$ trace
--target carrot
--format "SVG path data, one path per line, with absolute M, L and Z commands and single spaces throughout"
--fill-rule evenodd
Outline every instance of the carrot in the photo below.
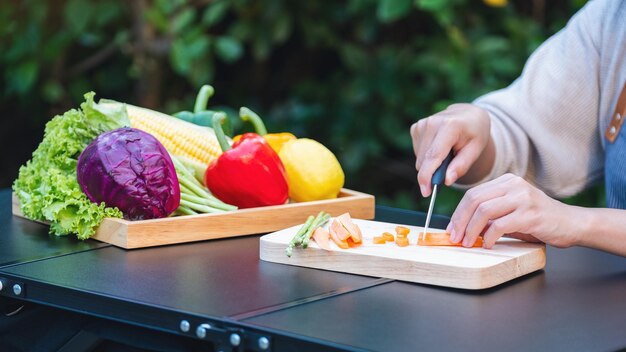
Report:
M 362 234 L 360 229 L 357 225 L 353 223 L 349 213 L 345 213 L 335 218 L 346 230 L 355 243 L 360 243 L 362 240 Z
M 362 244 L 363 243 L 354 241 L 352 237 L 351 237 L 346 240 L 346 241 L 349 247 L 349 248 L 353 248 L 361 246 Z
M 422 234 L 419 235 L 417 244 L 423 246 L 462 246 L 462 243 L 454 243 L 450 241 L 450 234 L 443 232 L 430 232 L 425 234 L 425 239 L 422 238 Z M 474 247 L 482 247 L 483 243 L 483 238 L 479 236 L 473 246 Z
M 397 245 L 401 247 L 405 247 L 409 245 L 409 242 L 407 238 L 406 237 L 398 236 L 395 241 Z
M 340 223 L 336 221 L 336 219 L 331 223 L 329 231 L 331 238 L 336 245 L 343 249 L 348 249 L 349 247 L 348 242 L 346 242 L 346 240 L 342 238 L 347 232 Z M 344 237 L 348 239 L 349 235 Z
M 410 232 L 411 231 L 407 228 L 403 226 L 397 226 L 395 230 L 397 235 L 399 236 L 406 237 Z
M 344 241 L 351 236 L 350 232 L 345 228 L 337 218 L 335 218 L 331 223 L 330 227 L 331 233 L 334 232 L 339 240 Z
M 382 235 L 382 237 L 385 241 L 389 242 L 393 242 L 395 238 L 394 239 L 394 235 L 388 232 L 384 232 Z
M 386 239 L 381 236 L 377 236 L 373 237 L 373 243 L 376 244 L 385 244 L 387 242 Z
M 314 231 L 313 236 L 314 241 L 318 244 L 320 248 L 330 251 L 332 249 L 331 248 L 329 244 L 330 233 L 323 228 L 319 227 Z

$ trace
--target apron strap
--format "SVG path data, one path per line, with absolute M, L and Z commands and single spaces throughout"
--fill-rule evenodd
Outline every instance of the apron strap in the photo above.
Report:
M 622 90 L 618 99 L 617 104 L 610 123 L 607 128 L 605 132 L 605 136 L 610 143 L 613 143 L 617 137 L 626 117 L 626 83 Z

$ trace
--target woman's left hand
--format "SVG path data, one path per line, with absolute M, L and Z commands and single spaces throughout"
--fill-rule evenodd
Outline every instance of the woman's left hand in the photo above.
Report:
M 531 185 L 521 177 L 510 174 L 506 174 L 496 179 L 473 188 L 467 191 L 455 211 L 446 231 L 451 233 L 451 240 L 456 243 L 462 242 L 463 246 L 470 247 L 474 244 L 479 235 L 483 234 L 484 248 L 491 248 L 499 238 L 504 235 L 532 242 L 543 242 L 556 247 L 570 247 L 576 243 L 577 239 L 572 237 L 577 233 L 576 229 L 570 229 L 575 218 L 576 207 L 567 205 L 549 197 L 545 193 Z

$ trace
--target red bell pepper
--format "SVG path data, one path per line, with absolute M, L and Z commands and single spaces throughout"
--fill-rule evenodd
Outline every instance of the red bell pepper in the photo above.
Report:
M 285 204 L 288 197 L 288 188 L 285 169 L 277 154 L 261 136 L 255 133 L 247 133 L 231 146 L 228 144 L 221 125 L 226 118 L 225 114 L 218 112 L 213 115 L 213 127 L 223 153 L 209 165 L 205 173 L 205 182 L 210 191 L 218 198 L 225 202 L 243 208 Z

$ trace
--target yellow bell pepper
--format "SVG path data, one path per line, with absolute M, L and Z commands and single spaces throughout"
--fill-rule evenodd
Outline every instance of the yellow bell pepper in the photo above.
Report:
M 285 167 L 289 189 L 289 197 L 296 202 L 302 202 L 336 198 L 344 184 L 345 176 L 340 164 L 334 154 L 322 144 L 314 140 L 306 138 L 301 138 L 286 142 L 280 151 L 279 156 Z
M 494 7 L 504 7 L 507 5 L 508 1 L 506 0 L 483 0 L 484 3 L 489 6 Z
M 287 142 L 296 139 L 295 135 L 291 133 L 287 132 L 277 133 L 268 134 L 265 126 L 261 118 L 254 112 L 246 107 L 242 107 L 239 113 L 242 120 L 246 121 L 250 121 L 253 125 L 255 129 L 257 134 L 261 135 L 275 152 L 279 153 L 283 145 Z M 238 135 L 233 138 L 233 142 L 237 142 L 241 137 L 241 135 Z

